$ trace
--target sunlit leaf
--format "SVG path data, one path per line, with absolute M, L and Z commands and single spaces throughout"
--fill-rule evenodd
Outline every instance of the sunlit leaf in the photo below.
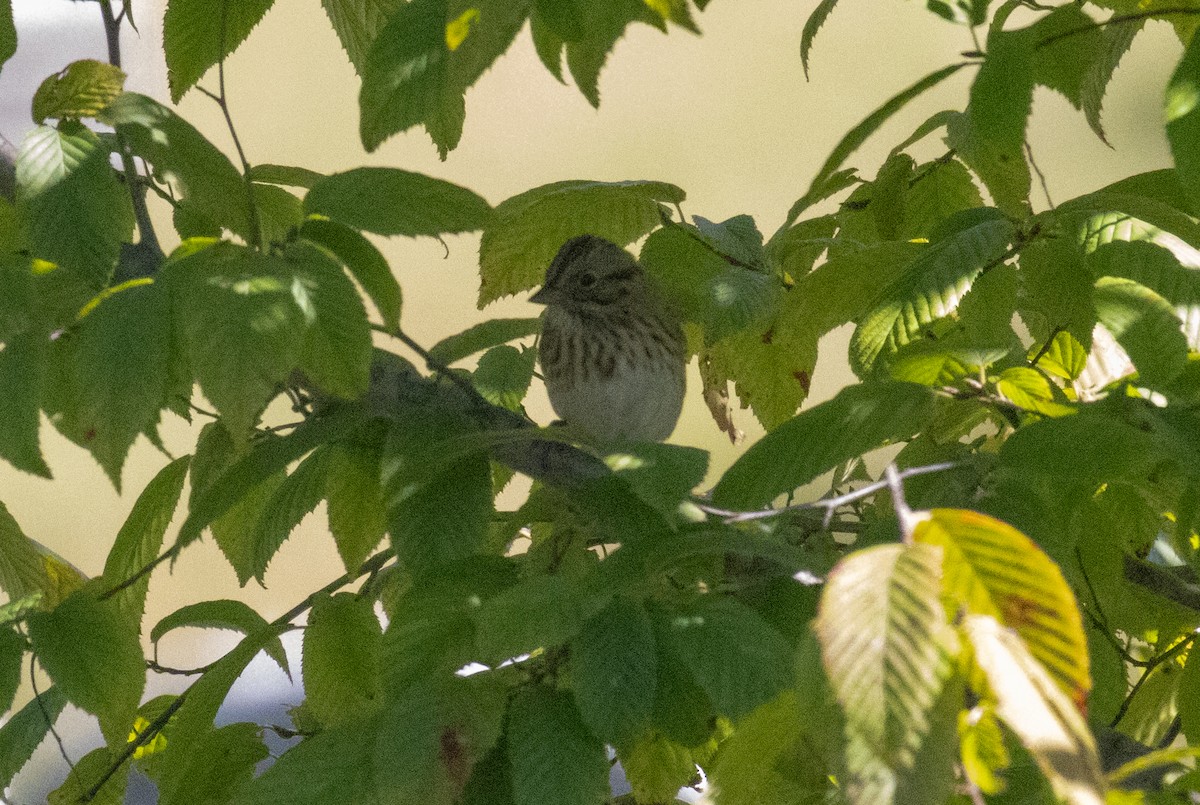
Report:
M 966 510 L 936 509 L 924 516 L 912 533 L 917 542 L 940 546 L 943 552 L 942 591 L 948 606 L 956 611 L 986 615 L 1015 630 L 1067 696 L 1082 709 L 1090 688 L 1089 657 L 1078 605 L 1058 566 L 1026 536 L 1001 520 Z
M 122 91 L 126 74 L 119 68 L 106 62 L 86 59 L 73 62 L 62 71 L 45 79 L 36 92 L 33 99 L 33 118 L 36 123 L 44 123 L 47 118 L 70 119 L 94 117 Z

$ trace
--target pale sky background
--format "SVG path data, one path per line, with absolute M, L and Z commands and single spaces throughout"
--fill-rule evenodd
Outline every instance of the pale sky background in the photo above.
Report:
M 412 129 L 367 156 L 357 138 L 357 80 L 317 0 L 280 0 L 226 66 L 230 108 L 250 161 L 297 165 L 328 173 L 366 164 L 402 167 L 467 185 L 494 204 L 534 186 L 564 179 L 653 179 L 675 183 L 687 191 L 684 213 L 717 220 L 748 212 L 769 238 L 841 135 L 901 88 L 973 47 L 966 30 L 935 19 L 918 0 L 843 0 L 821 31 L 810 61 L 811 81 L 805 82 L 799 58 L 800 31 L 816 0 L 714 0 L 697 19 L 704 36 L 634 26 L 617 46 L 600 78 L 601 107 L 594 111 L 574 87 L 560 85 L 540 66 L 525 29 L 515 44 L 468 93 L 466 127 L 460 146 L 442 163 L 423 128 Z M 1160 122 L 1163 87 L 1182 48 L 1167 24 L 1150 23 L 1111 84 L 1104 119 L 1114 150 L 1097 141 L 1080 115 L 1058 95 L 1038 89 L 1029 137 L 1056 203 L 1130 174 L 1171 164 Z M 43 442 L 55 481 L 32 478 L 0 464 L 0 498 L 30 535 L 62 554 L 88 574 L 96 574 L 137 493 L 168 460 L 142 440 L 135 446 L 123 476 L 127 495 L 119 498 L 91 457 L 43 425 Z M 187 550 L 173 578 L 160 570 L 152 578 L 146 627 L 185 603 L 216 597 L 241 597 L 270 619 L 343 572 L 317 510 L 289 540 L 271 566 L 265 591 L 254 583 L 242 590 L 210 539 Z M 405 290 L 404 327 L 425 346 L 488 317 L 537 315 L 538 308 L 516 298 L 476 311 L 478 234 L 447 238 L 450 255 L 434 239 L 380 241 Z M 41 79 L 78 58 L 107 58 L 97 5 L 66 0 L 14 0 L 19 52 L 0 71 L 0 133 L 17 145 L 31 126 L 28 102 Z M 850 162 L 870 177 L 895 143 L 935 111 L 963 108 L 972 71 L 964 70 L 893 118 Z M 123 50 L 129 87 L 167 100 L 160 31 L 163 0 L 134 0 L 140 35 L 127 30 Z M 700 384 L 693 364 L 685 415 L 672 441 L 711 449 L 716 474 L 761 434 L 748 410 L 737 418 L 748 439 L 736 449 L 714 427 L 696 392 Z M 237 642 L 230 632 L 176 634 L 164 640 L 162 661 L 181 666 L 206 662 Z M 851 380 L 845 367 L 845 330 L 825 338 L 808 405 L 821 401 Z M 180 104 L 179 112 L 231 155 L 231 143 L 216 105 L 193 90 Z M 38 802 L 63 763 L 44 745 L 17 785 L 16 803 Z M 282 675 L 269 668 L 237 689 L 242 699 L 281 698 Z M 177 456 L 191 451 L 196 432 L 177 421 L 167 428 L 167 444 Z M 543 423 L 552 418 L 543 393 L 534 387 L 529 412 Z M 168 215 L 159 214 L 158 237 L 174 246 Z M 90 734 L 84 730 L 67 741 L 77 758 Z M 919 155 L 928 158 L 945 152 L 935 137 Z M 173 679 L 154 683 L 148 694 L 180 688 Z M 185 585 L 203 571 L 203 589 Z M 69 718 L 67 732 L 85 722 Z M 215 74 L 200 83 L 215 87 Z

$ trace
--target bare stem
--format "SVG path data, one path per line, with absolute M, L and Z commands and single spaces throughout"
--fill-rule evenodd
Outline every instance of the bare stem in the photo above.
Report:
M 140 179 L 131 149 L 125 136 L 118 130 L 115 137 L 126 185 L 130 193 L 131 201 L 139 234 L 139 247 L 145 252 L 143 256 L 149 268 L 149 273 L 154 273 L 163 260 L 164 255 L 156 235 L 146 203 L 146 190 Z M 110 64 L 119 68 L 121 64 L 120 41 L 120 29 L 123 16 L 115 16 L 109 0 L 100 0 L 99 4 L 104 26 Z

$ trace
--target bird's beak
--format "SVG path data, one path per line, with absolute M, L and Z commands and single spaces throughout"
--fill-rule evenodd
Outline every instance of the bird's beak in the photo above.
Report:
M 553 297 L 553 292 L 549 290 L 545 285 L 530 297 L 529 301 L 538 304 L 549 304 Z

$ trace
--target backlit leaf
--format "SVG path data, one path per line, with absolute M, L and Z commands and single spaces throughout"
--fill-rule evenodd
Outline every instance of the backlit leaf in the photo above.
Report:
M 300 237 L 314 243 L 332 254 L 351 274 L 371 300 L 386 327 L 395 328 L 399 326 L 402 301 L 401 289 L 387 262 L 377 248 L 365 237 L 356 230 L 333 221 L 311 218 L 300 228 Z
M 1167 385 L 1183 368 L 1187 359 L 1188 343 L 1177 316 L 1169 303 L 1155 292 L 1136 282 L 1122 278 L 1102 277 L 1096 283 L 1095 301 L 1098 320 L 1117 340 L 1138 369 L 1139 381 L 1153 387 Z
M 936 509 L 923 516 L 913 533 L 915 541 L 942 547 L 943 555 L 942 589 L 948 608 L 991 617 L 1018 633 L 1033 656 L 1042 663 L 1067 696 L 1082 708 L 1090 688 L 1089 657 L 1078 605 L 1058 566 L 1025 535 L 1000 520 L 976 512 L 952 509 Z
M 568 180 L 535 188 L 506 200 L 496 207 L 492 221 L 484 231 L 480 246 L 481 285 L 478 302 L 480 307 L 499 298 L 533 288 L 542 281 L 545 270 L 562 245 L 577 234 L 595 234 L 624 247 L 661 224 L 660 203 L 677 204 L 685 198 L 684 191 L 673 185 L 659 182 L 637 181 L 611 183 L 582 180 Z
M 62 71 L 45 79 L 36 92 L 33 99 L 33 118 L 36 123 L 44 123 L 47 118 L 64 119 L 74 119 L 94 117 L 123 90 L 125 75 L 121 69 L 106 62 L 87 59 L 73 62 Z
M 358 74 L 362 74 L 371 45 L 390 17 L 402 3 L 398 0 L 322 0 L 322 5 L 351 63 Z
M 332 597 L 319 597 L 310 614 L 303 641 L 303 673 L 306 695 L 306 705 L 324 726 L 331 727 L 344 723 L 353 723 L 376 708 L 380 689 L 379 668 L 382 631 L 370 600 L 348 593 L 340 593 Z
M 325 177 L 317 182 L 304 199 L 305 212 L 321 214 L 353 228 L 384 235 L 429 236 L 478 230 L 489 224 L 491 209 L 485 200 L 466 188 L 421 174 L 393 168 L 363 167 Z
M 938 590 L 941 573 L 941 552 L 932 546 L 893 544 L 864 549 L 842 560 L 831 573 L 824 590 L 815 629 L 822 646 L 822 658 L 831 686 L 846 715 L 848 732 L 856 733 L 891 767 L 910 768 L 931 728 L 929 717 L 950 668 L 943 633 L 946 621 Z

